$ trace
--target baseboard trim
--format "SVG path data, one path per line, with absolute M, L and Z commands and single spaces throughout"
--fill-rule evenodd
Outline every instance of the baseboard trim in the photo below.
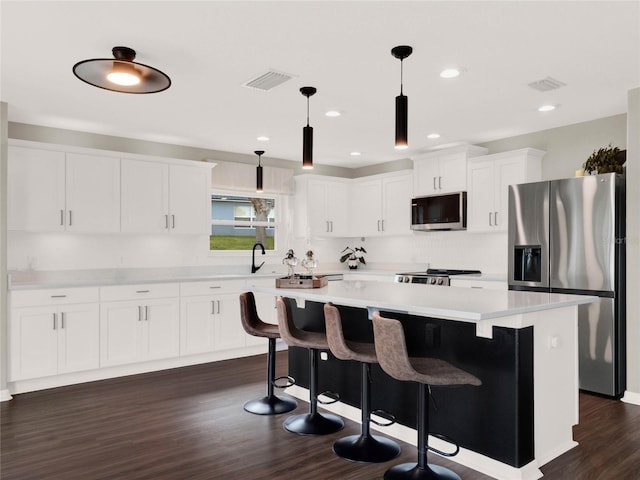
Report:
M 636 392 L 634 392 L 626 391 L 624 395 L 621 400 L 626 403 L 628 403 L 636 405 L 640 405 L 640 393 Z
M 0 402 L 4 402 L 7 401 L 12 400 L 13 397 L 11 395 L 8 389 L 2 389 L 4 390 L 0 390 Z

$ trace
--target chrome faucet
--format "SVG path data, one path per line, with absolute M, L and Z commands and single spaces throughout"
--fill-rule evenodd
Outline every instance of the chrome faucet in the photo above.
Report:
M 252 274 L 257 272 L 264 264 L 264 262 L 263 262 L 258 266 L 255 265 L 255 248 L 259 246 L 262 250 L 262 255 L 265 255 L 265 249 L 262 243 L 258 242 L 256 242 L 253 247 L 252 252 L 252 265 L 251 272 Z

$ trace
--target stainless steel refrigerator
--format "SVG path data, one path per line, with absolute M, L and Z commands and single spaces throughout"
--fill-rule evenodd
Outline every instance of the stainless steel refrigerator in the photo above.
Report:
M 625 177 L 612 173 L 567 179 L 509 186 L 509 222 L 508 235 L 509 251 L 508 272 L 510 289 L 600 296 L 600 302 L 579 307 L 579 380 L 581 389 L 619 398 L 626 388 L 625 287 Z

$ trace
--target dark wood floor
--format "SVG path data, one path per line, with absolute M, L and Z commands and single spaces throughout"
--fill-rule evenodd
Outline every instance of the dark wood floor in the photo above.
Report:
M 128 480 L 292 479 L 337 479 L 346 480 L 382 478 L 384 471 L 395 463 L 416 460 L 415 448 L 404 443 L 401 457 L 383 464 L 368 465 L 349 462 L 336 457 L 331 450 L 332 442 L 344 435 L 358 433 L 360 426 L 347 420 L 344 431 L 322 437 L 302 437 L 284 431 L 281 424 L 287 414 L 273 417 L 256 416 L 244 412 L 242 406 L 245 401 L 264 394 L 265 356 L 247 358 L 17 395 L 10 401 L 1 404 L 1 479 L 6 480 Z M 542 468 L 546 480 L 632 480 L 640 478 L 640 407 L 588 395 L 581 395 L 581 422 L 574 432 L 580 445 Z M 433 455 L 430 460 L 453 469 L 466 480 L 485 480 L 489 477 Z M 286 373 L 286 351 L 278 353 L 278 372 Z M 307 405 L 300 401 L 297 412 L 305 412 Z

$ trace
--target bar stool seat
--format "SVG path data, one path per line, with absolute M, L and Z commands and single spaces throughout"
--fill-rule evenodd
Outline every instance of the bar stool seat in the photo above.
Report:
M 461 480 L 457 474 L 447 468 L 427 463 L 427 450 L 431 449 L 445 456 L 452 456 L 458 453 L 459 447 L 452 453 L 446 453 L 438 451 L 428 446 L 429 424 L 427 400 L 431 386 L 473 385 L 478 386 L 482 384 L 480 380 L 471 374 L 452 365 L 444 360 L 432 358 L 409 357 L 406 345 L 406 341 L 402 324 L 397 320 L 383 317 L 377 312 L 373 312 L 374 340 L 380 364 L 384 371 L 393 378 L 403 381 L 411 381 L 419 383 L 418 396 L 418 416 L 417 420 L 418 440 L 418 462 L 401 464 L 392 467 L 384 474 L 384 480 Z
M 324 309 L 327 337 L 330 349 L 336 358 L 361 362 L 361 434 L 341 438 L 333 444 L 333 452 L 342 458 L 358 462 L 377 463 L 385 462 L 398 456 L 401 450 L 397 443 L 385 437 L 371 435 L 370 431 L 371 415 L 371 383 L 370 368 L 372 363 L 377 365 L 378 361 L 374 344 L 351 341 L 345 339 L 339 309 L 330 303 L 326 303 Z
M 340 417 L 327 413 L 321 413 L 317 411 L 318 397 L 318 358 L 320 350 L 329 350 L 326 334 L 318 332 L 311 332 L 300 329 L 295 326 L 293 319 L 291 300 L 280 297 L 276 301 L 278 321 L 281 337 L 288 346 L 307 348 L 309 352 L 309 366 L 310 370 L 309 381 L 309 392 L 310 396 L 309 407 L 309 413 L 289 416 L 285 421 L 283 425 L 287 431 L 303 435 L 321 435 L 333 433 L 343 428 L 344 423 Z
M 292 398 L 283 398 L 274 394 L 274 388 L 276 380 L 275 375 L 275 367 L 276 339 L 280 337 L 278 325 L 266 323 L 261 320 L 258 315 L 255 302 L 255 298 L 252 292 L 248 292 L 240 294 L 240 300 L 241 322 L 246 333 L 253 336 L 268 338 L 268 357 L 267 364 L 268 368 L 267 383 L 267 396 L 247 402 L 244 406 L 244 410 L 250 413 L 261 415 L 271 415 L 285 413 L 295 409 L 298 403 Z

